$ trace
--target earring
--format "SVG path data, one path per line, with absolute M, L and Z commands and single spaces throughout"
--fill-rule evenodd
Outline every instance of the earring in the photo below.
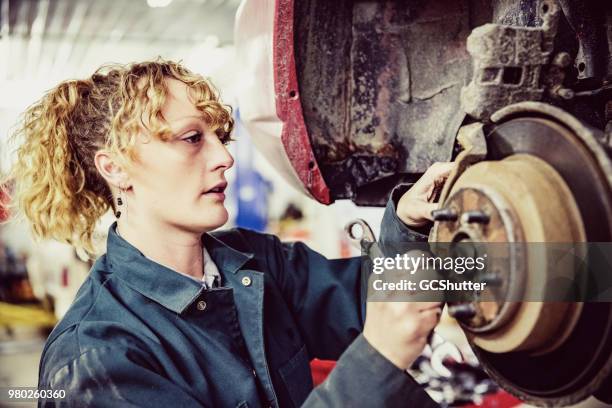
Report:
M 121 199 L 122 190 L 119 191 L 120 196 L 117 199 L 117 210 L 115 214 L 118 219 L 121 215 L 121 210 L 119 209 L 123 204 L 122 197 Z

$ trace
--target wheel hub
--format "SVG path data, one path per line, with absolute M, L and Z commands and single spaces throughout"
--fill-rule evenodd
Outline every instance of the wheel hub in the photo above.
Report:
M 550 265 L 556 261 L 534 250 L 536 243 L 612 242 L 612 191 L 609 180 L 610 159 L 593 148 L 600 147 L 584 129 L 574 126 L 571 118 L 566 121 L 561 110 L 548 107 L 545 112 L 514 110 L 511 115 L 497 119 L 498 124 L 486 135 L 486 156 L 478 163 L 459 167 L 461 172 L 450 178 L 440 200 L 445 216 L 435 222 L 430 241 L 434 242 L 473 242 L 476 249 L 484 243 L 488 246 L 506 247 L 505 256 L 497 257 L 495 263 L 487 265 L 487 273 L 492 271 L 500 284 L 490 287 L 486 302 L 475 302 L 471 305 L 477 313 L 460 316 L 459 320 L 475 353 L 492 378 L 513 394 L 526 401 L 540 405 L 563 405 L 577 402 L 597 392 L 612 370 L 612 306 L 608 303 L 508 302 L 518 293 L 533 300 L 533 294 L 546 296 L 548 277 L 541 274 L 551 273 Z M 572 273 L 573 265 L 568 264 L 565 273 Z

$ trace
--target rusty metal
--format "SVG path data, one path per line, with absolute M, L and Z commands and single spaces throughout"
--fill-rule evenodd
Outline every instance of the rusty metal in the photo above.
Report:
M 453 204 L 453 197 L 464 197 L 469 188 L 475 190 L 472 194 L 482 195 L 481 200 L 495 192 L 496 198 L 485 203 L 492 215 L 491 222 L 479 235 L 486 242 L 513 242 L 579 242 L 585 239 L 580 215 L 569 190 L 553 169 L 542 161 L 530 155 L 515 155 L 500 161 L 483 162 L 472 167 L 455 184 L 456 191 L 447 202 Z M 468 324 L 466 329 L 480 333 L 471 339 L 479 346 L 493 352 L 506 352 L 518 350 L 537 350 L 548 347 L 553 334 L 559 333 L 566 320 L 565 312 L 569 306 L 562 304 L 539 304 L 535 302 L 525 302 L 510 314 L 504 311 L 505 304 L 499 302 L 499 313 L 491 321 L 481 319 L 473 324 Z M 509 273 L 520 276 L 507 276 L 501 279 L 509 284 L 508 290 L 518 291 L 512 286 L 518 282 L 525 282 L 524 292 L 527 299 L 535 299 L 530 293 L 546 293 L 548 279 L 543 275 L 552 272 L 547 264 L 556 260 L 547 259 L 543 253 L 532 254 L 532 247 L 525 247 L 524 253 L 517 252 L 518 244 L 508 245 L 509 256 L 514 263 Z M 465 214 L 484 205 L 483 201 L 478 201 L 463 210 Z M 509 299 L 516 301 L 515 295 L 500 299 L 505 303 Z M 466 235 L 460 226 L 454 234 Z M 510 231 L 514 231 L 514 237 L 507 238 Z M 528 278 L 532 275 L 538 277 L 537 281 Z M 563 224 L 554 221 L 563 218 Z M 574 272 L 569 268 L 567 277 Z M 490 288 L 495 295 L 497 288 Z M 522 237 L 516 235 L 519 229 Z M 499 213 L 507 215 L 500 218 Z M 500 297 L 492 296 L 494 300 Z
M 578 73 L 578 79 L 599 82 L 601 77 L 605 74 L 606 66 L 606 54 L 602 52 L 605 46 L 606 38 L 605 28 L 606 8 L 610 9 L 606 2 L 592 1 L 588 1 L 588 7 L 581 6 L 574 0 L 557 0 L 563 10 L 566 20 L 575 33 L 578 40 L 578 48 L 575 59 L 574 66 Z
M 524 240 L 522 230 L 514 221 L 514 216 L 507 204 L 495 190 L 496 185 L 486 189 L 480 188 L 474 188 L 465 183 L 460 186 L 457 185 L 450 197 L 444 201 L 446 207 L 451 208 L 460 215 L 478 208 L 486 208 L 489 215 L 489 223 L 485 225 L 457 222 L 436 223 L 433 228 L 431 241 L 440 242 L 476 242 L 495 243 L 500 246 L 508 243 L 508 256 L 504 258 L 499 256 L 493 261 L 491 259 L 486 269 L 490 271 L 498 270 L 501 275 L 502 284 L 494 287 L 488 287 L 483 295 L 489 302 L 478 302 L 473 305 L 477 313 L 472 318 L 461 320 L 466 329 L 477 332 L 492 330 L 506 323 L 516 313 L 517 305 L 504 301 L 508 298 L 517 299 L 523 291 L 522 283 L 524 279 L 525 268 L 522 263 L 524 257 L 520 251 L 522 247 L 512 244 Z M 478 165 L 474 165 L 465 171 L 475 169 L 478 173 Z M 433 249 L 439 248 L 432 242 Z M 462 182 L 460 177 L 456 182 Z M 482 252 L 486 252 L 485 246 Z M 498 255 L 501 250 L 497 249 Z
M 565 100 L 569 100 L 575 97 L 575 92 L 571 89 L 564 87 L 564 83 L 567 73 L 567 72 L 572 60 L 570 54 L 566 52 L 561 52 L 555 55 L 544 77 L 543 81 L 549 93 L 552 98 L 560 98 Z
M 447 197 L 451 187 L 457 179 L 469 166 L 482 160 L 486 157 L 487 149 L 482 123 L 478 122 L 463 126 L 459 129 L 457 137 L 458 144 L 462 147 L 462 151 L 458 155 L 455 160 L 455 165 L 448 177 L 440 193 L 439 204 L 444 203 L 444 198 Z M 435 228 L 430 235 L 430 242 L 436 242 Z M 448 211 L 452 211 L 452 209 L 445 209 Z
M 524 103 L 503 110 L 492 116 L 500 125 L 492 130 L 488 138 L 489 157 L 497 160 L 519 153 L 530 153 L 547 161 L 563 178 L 571 192 L 581 213 L 585 229 L 585 236 L 590 241 L 610 241 L 611 220 L 608 210 L 611 198 L 610 183 L 610 161 L 597 141 L 600 137 L 595 130 L 587 127 L 570 115 L 549 105 L 533 103 Z M 501 382 L 510 391 L 524 400 L 539 404 L 564 405 L 578 401 L 596 392 L 612 369 L 612 360 L 610 353 L 612 346 L 612 311 L 609 304 L 584 304 L 581 310 L 576 310 L 573 304 L 565 313 L 569 321 L 565 328 L 556 336 L 564 341 L 550 344 L 535 354 L 523 352 L 500 354 L 487 352 L 478 346 L 474 349 L 492 377 Z M 544 384 L 539 377 L 550 371 L 566 371 L 572 374 Z M 568 357 L 576 350 L 580 350 L 580 358 Z M 530 371 L 526 377 L 523 372 L 528 366 Z M 517 119 L 519 115 L 535 118 Z
M 465 47 L 466 39 L 473 26 L 487 20 L 488 3 L 479 4 L 466 0 L 443 0 L 428 2 L 367 2 L 306 0 L 295 3 L 295 47 L 300 99 L 308 132 L 317 160 L 334 199 L 350 198 L 359 204 L 383 205 L 387 194 L 398 182 L 413 180 L 435 161 L 447 161 L 451 158 L 456 134 L 465 116 L 460 107 L 459 98 L 461 87 L 467 83 L 470 71 L 470 59 Z
M 278 0 L 275 27 L 274 61 L 278 110 L 285 124 L 283 139 L 285 150 L 302 183 L 318 201 L 329 203 L 336 199 L 348 198 L 361 205 L 384 205 L 389 192 L 397 183 L 415 181 L 434 161 L 449 161 L 459 152 L 458 129 L 472 121 L 465 113 L 486 122 L 494 111 L 519 101 L 542 101 L 562 107 L 591 125 L 601 129 L 606 126 L 603 113 L 612 73 L 601 69 L 603 60 L 611 61 L 612 6 L 583 0 L 523 0 L 519 2 L 503 0 L 441 0 L 426 2 L 385 0 L 373 2 L 310 0 Z
M 602 130 L 606 125 L 604 107 L 611 94 L 612 64 L 612 3 L 583 0 L 440 0 L 427 2 L 382 0 L 374 2 L 311 0 L 277 0 L 274 27 L 273 61 L 278 114 L 285 125 L 282 139 L 285 152 L 303 186 L 319 201 L 329 204 L 336 199 L 348 198 L 361 205 L 384 205 L 389 192 L 397 183 L 415 181 L 434 161 L 449 161 L 461 150 L 456 137 L 459 128 L 476 118 L 487 122 L 492 112 L 516 101 L 541 101 L 561 107 L 590 125 Z M 461 105 L 461 90 L 464 86 L 464 109 Z
M 277 115 L 283 123 L 281 138 L 288 157 L 299 178 L 315 199 L 325 204 L 331 203 L 329 188 L 324 180 L 308 136 L 303 114 L 298 87 L 294 49 L 294 4 L 293 0 L 278 0 L 275 12 L 274 37 L 273 36 L 275 90 Z
M 605 397 L 604 383 L 612 370 L 612 307 L 608 304 L 559 304 L 552 312 L 557 325 L 538 330 L 544 310 L 541 303 L 531 302 L 505 315 L 512 317 L 501 324 L 471 327 L 467 330 L 473 349 L 491 377 L 513 394 L 527 402 L 545 406 L 560 406 L 577 402 L 595 393 Z M 501 110 L 490 117 L 496 123 L 487 133 L 485 154 L 479 153 L 486 162 L 460 166 L 463 170 L 451 175 L 451 185 L 445 186 L 441 196 L 441 205 L 445 208 L 454 208 L 460 215 L 464 210 L 455 200 L 465 194 L 470 171 L 472 180 L 481 184 L 495 183 L 495 174 L 487 179 L 486 175 L 493 172 L 492 164 L 505 162 L 509 159 L 520 161 L 520 156 L 527 154 L 547 163 L 566 187 L 565 198 L 569 194 L 575 205 L 574 215 L 566 215 L 561 218 L 575 225 L 580 218 L 584 228 L 584 239 L 591 241 L 610 241 L 612 221 L 608 210 L 612 199 L 610 161 L 605 149 L 599 142 L 602 138 L 601 132 L 586 126 L 574 117 L 559 109 L 542 103 L 525 102 Z M 560 212 L 549 206 L 568 199 L 554 198 L 559 191 L 552 193 L 548 191 L 523 195 L 531 199 L 542 200 L 541 211 L 529 214 L 523 202 L 509 198 L 515 213 L 512 220 L 513 231 L 521 230 L 526 238 L 538 233 L 538 223 L 545 228 L 539 232 L 549 234 L 540 239 L 553 240 L 558 226 L 549 222 L 542 224 L 547 212 Z M 499 169 L 498 173 L 506 180 L 491 190 L 497 194 L 530 182 L 525 169 L 514 174 L 515 178 L 510 182 L 511 171 Z M 503 332 L 515 331 L 515 338 L 529 339 L 528 343 L 509 352 L 500 352 L 499 344 L 509 343 Z M 459 223 L 437 221 L 429 241 L 444 239 L 444 231 L 461 227 Z M 477 316 L 501 317 L 499 305 L 490 302 L 477 305 Z M 463 161 L 470 155 L 468 150 L 458 155 Z M 471 206 L 480 210 L 483 206 L 483 202 Z M 547 182 L 555 191 L 560 188 L 553 183 Z M 496 222 L 494 210 L 489 226 Z M 495 335 L 489 338 L 482 328 Z M 552 379 L 549 372 L 560 373 Z M 446 240 L 452 239 L 447 232 Z M 484 164 L 491 168 L 480 168 Z M 494 209 L 499 205 L 492 203 Z
M 610 117 L 606 110 L 612 76 L 612 3 L 581 0 L 391 1 L 368 2 L 305 0 L 294 4 L 293 25 L 298 90 L 291 96 L 300 102 L 309 145 L 331 199 L 348 198 L 359 204 L 383 205 L 388 192 L 400 181 L 413 181 L 433 162 L 456 158 L 458 164 L 444 187 L 430 240 L 516 242 L 562 238 L 593 241 L 612 241 L 612 183 Z M 494 379 L 522 399 L 542 406 L 574 403 L 599 390 L 612 368 L 612 309 L 607 304 L 561 305 L 553 309 L 536 302 L 524 306 L 495 301 L 512 291 L 533 290 L 532 285 L 512 285 L 511 274 L 527 276 L 536 268 L 524 253 L 509 253 L 506 272 L 480 277 L 497 283 L 490 288 L 494 300 L 476 305 L 476 314 L 463 322 L 478 356 Z M 466 211 L 480 211 L 489 217 L 488 223 L 467 222 Z M 527 200 L 520 201 L 509 186 L 525 188 Z M 460 106 L 460 88 L 472 80 L 462 94 L 468 118 Z M 299 158 L 301 169 L 313 162 L 311 156 Z M 551 222 L 550 214 L 560 214 L 564 222 Z M 312 173 L 307 173 L 306 184 L 312 190 Z M 553 319 L 542 321 L 545 313 L 553 313 Z M 545 197 L 555 204 L 545 209 Z M 297 134 L 303 142 L 305 135 L 302 127 Z M 465 49 L 466 43 L 474 58 L 473 63 Z M 586 348 L 581 356 L 576 351 L 579 346 Z M 535 205 L 536 210 L 529 212 L 527 203 Z M 559 375 L 547 375 L 551 369 Z
M 504 107 L 491 116 L 491 122 L 501 124 L 517 117 L 536 117 L 549 119 L 560 125 L 569 131 L 561 140 L 562 146 L 551 145 L 547 143 L 554 143 L 558 140 L 546 136 L 546 141 L 539 137 L 532 141 L 540 145 L 526 144 L 529 134 L 511 142 L 509 151 L 497 151 L 496 156 L 512 154 L 512 150 L 533 152 L 548 161 L 554 159 L 550 156 L 559 156 L 553 167 L 563 168 L 562 160 L 574 161 L 575 164 L 584 163 L 589 166 L 588 174 L 580 173 L 580 176 L 593 178 L 572 179 L 572 184 L 579 183 L 583 180 L 591 180 L 596 186 L 590 192 L 586 191 L 580 192 L 579 197 L 586 199 L 590 197 L 603 197 L 606 215 L 601 219 L 610 220 L 609 196 L 612 183 L 612 162 L 608 153 L 601 144 L 605 139 L 601 131 L 586 124 L 571 114 L 557 107 L 543 103 L 535 102 L 524 102 Z M 494 144 L 503 144 L 504 137 L 500 140 L 496 140 Z M 549 146 L 553 148 L 550 152 L 540 146 Z M 612 239 L 612 230 L 606 236 Z M 572 141 L 577 141 L 581 147 L 576 146 Z M 571 170 L 566 172 L 569 179 Z M 597 241 L 598 239 L 589 239 L 589 241 Z M 599 239 L 599 241 L 606 241 L 609 239 Z M 589 197 L 589 193 L 596 194 Z
M 467 40 L 467 48 L 473 60 L 473 74 L 471 83 L 462 90 L 461 99 L 462 107 L 466 113 L 480 120 L 487 121 L 492 113 L 509 104 L 530 100 L 540 100 L 544 92 L 540 79 L 542 68 L 547 64 L 553 48 L 553 41 L 556 35 L 560 10 L 556 2 L 552 0 L 543 1 L 540 11 L 543 21 L 542 27 L 522 27 L 499 24 L 486 24 L 473 30 Z
M 522 292 L 522 286 L 516 285 L 522 281 L 521 276 L 515 276 L 523 270 L 515 265 L 519 256 L 509 257 L 504 259 L 500 258 L 490 262 L 487 267 L 488 271 L 498 270 L 502 272 L 501 285 L 488 287 L 482 294 L 482 298 L 489 300 L 488 302 L 474 302 L 473 306 L 476 312 L 473 317 L 461 320 L 466 328 L 475 332 L 490 330 L 506 322 L 514 313 L 517 305 L 503 301 L 508 298 L 515 298 Z M 491 203 L 490 199 L 481 195 L 473 189 L 463 189 L 460 194 L 455 196 L 457 200 L 447 201 L 447 205 L 451 206 L 461 213 L 466 208 L 486 205 L 493 209 L 491 216 L 491 222 L 486 231 L 482 230 L 481 225 L 466 225 L 458 222 L 440 224 L 435 230 L 439 242 L 460 242 L 461 246 L 468 242 L 485 242 L 495 240 L 499 242 L 514 242 L 516 238 L 500 232 L 501 218 L 506 214 L 496 212 L 495 207 Z M 489 236 L 488 231 L 494 231 L 493 235 Z M 481 252 L 486 252 L 485 246 Z M 434 244 L 432 248 L 438 248 Z M 516 250 L 521 248 L 511 248 Z
M 516 153 L 525 153 L 532 154 L 544 160 L 557 170 L 570 189 L 582 215 L 588 242 L 612 242 L 612 163 L 606 152 L 598 140 L 603 139 L 602 132 L 586 126 L 574 117 L 559 109 L 542 103 L 526 102 L 502 109 L 490 118 L 494 121 L 501 124 L 493 129 L 488 137 L 488 157 L 492 159 L 500 159 Z M 520 115 L 524 118 L 511 120 Z

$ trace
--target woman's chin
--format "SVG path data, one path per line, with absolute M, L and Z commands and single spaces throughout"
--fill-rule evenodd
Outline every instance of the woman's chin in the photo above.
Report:
M 224 225 L 228 221 L 229 215 L 227 209 L 224 207 L 207 211 L 206 216 L 202 221 L 206 228 L 206 231 L 210 231 L 218 228 Z

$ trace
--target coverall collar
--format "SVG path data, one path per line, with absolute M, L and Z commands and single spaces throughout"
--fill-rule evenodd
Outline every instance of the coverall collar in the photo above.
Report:
M 156 262 L 148 258 L 139 250 L 116 233 L 116 221 L 109 229 L 107 241 L 107 249 L 106 260 L 111 271 L 133 289 L 150 299 L 179 314 L 184 312 L 199 296 L 206 289 L 201 283 Z M 254 255 L 236 250 L 210 234 L 204 233 L 202 239 L 203 243 L 222 274 L 236 273 Z

